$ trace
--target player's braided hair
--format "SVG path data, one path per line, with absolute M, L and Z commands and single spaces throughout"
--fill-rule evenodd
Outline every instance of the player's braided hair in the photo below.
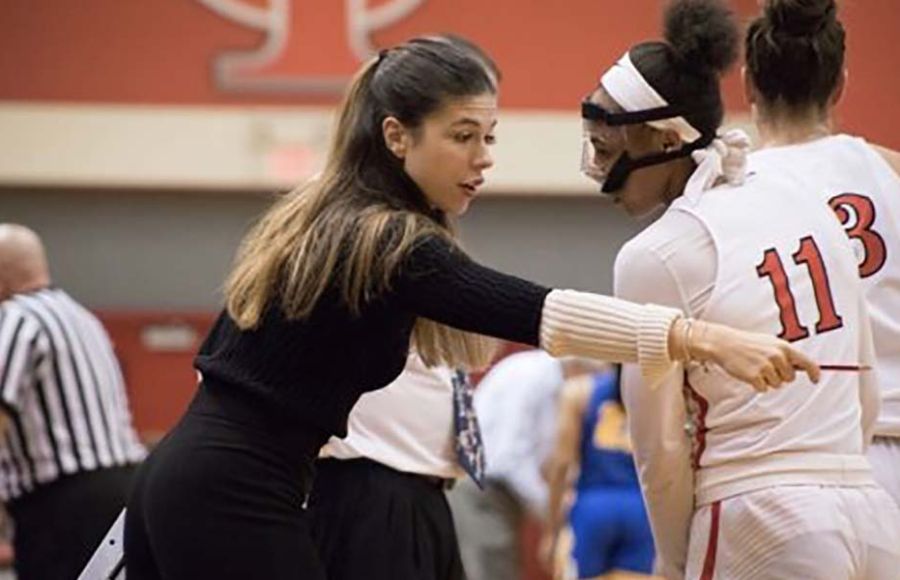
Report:
M 745 39 L 747 67 L 756 88 L 767 102 L 793 108 L 802 108 L 815 105 L 822 109 L 826 107 L 838 83 L 843 68 L 845 49 L 845 31 L 837 16 L 837 7 L 834 0 L 766 0 L 763 13 L 748 28 Z

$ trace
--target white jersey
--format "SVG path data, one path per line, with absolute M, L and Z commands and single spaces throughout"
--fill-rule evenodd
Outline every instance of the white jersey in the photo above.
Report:
M 773 174 L 780 179 L 795 181 L 800 189 L 814 193 L 832 206 L 850 237 L 858 257 L 859 269 L 871 319 L 877 356 L 877 367 L 882 393 L 882 411 L 876 430 L 879 435 L 900 437 L 900 178 L 880 154 L 862 139 L 842 134 L 807 143 L 761 150 L 750 156 L 750 169 L 759 173 Z
M 847 365 L 874 363 L 872 337 L 852 246 L 830 209 L 809 191 L 816 186 L 762 170 L 740 187 L 718 187 L 693 199 L 679 198 L 670 210 L 692 213 L 710 233 L 718 257 L 714 287 L 701 318 L 743 329 L 781 336 L 817 362 Z M 874 373 L 824 371 L 820 383 L 814 386 L 805 375 L 781 389 L 760 394 L 716 368 L 708 369 L 693 364 L 686 374 L 687 400 L 694 428 L 695 494 L 699 505 L 774 485 L 825 484 L 872 485 L 871 472 L 864 454 L 878 411 L 878 393 Z

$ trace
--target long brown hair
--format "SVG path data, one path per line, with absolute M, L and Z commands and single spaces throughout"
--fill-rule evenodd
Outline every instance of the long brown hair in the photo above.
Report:
M 430 207 L 423 193 L 403 169 L 402 162 L 388 152 L 381 130 L 382 120 L 391 115 L 412 130 L 420 127 L 425 117 L 440 108 L 447 99 L 497 92 L 498 71 L 492 61 L 474 45 L 457 37 L 419 38 L 380 54 L 357 72 L 339 109 L 338 118 L 323 173 L 275 203 L 244 238 L 225 288 L 227 311 L 240 329 L 257 328 L 267 307 L 277 300 L 288 319 L 303 319 L 311 313 L 325 290 L 335 284 L 351 313 L 359 314 L 367 301 L 389 289 L 391 277 L 416 242 L 426 236 L 439 236 L 455 244 L 456 236 L 445 214 Z M 413 344 L 426 363 L 478 368 L 488 364 L 494 352 L 494 342 L 481 336 L 463 332 L 420 317 L 414 330 Z

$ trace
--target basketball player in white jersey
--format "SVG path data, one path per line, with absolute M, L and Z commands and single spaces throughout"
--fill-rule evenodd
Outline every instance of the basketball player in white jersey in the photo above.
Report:
M 878 377 L 882 392 L 882 406 L 869 456 L 877 479 L 900 505 L 900 175 L 900 154 L 847 135 L 831 135 L 832 109 L 842 93 L 845 76 L 844 69 L 845 31 L 836 16 L 835 0 L 816 0 L 803 3 L 769 0 L 762 15 L 751 26 L 746 37 L 745 87 L 760 131 L 762 150 L 751 155 L 750 170 L 778 174 L 797 181 L 798 188 L 818 195 L 834 209 L 852 241 L 859 258 L 859 269 L 874 332 Z
M 852 246 L 831 211 L 814 193 L 802 191 L 794 181 L 765 173 L 742 179 L 748 140 L 735 132 L 715 137 L 723 115 L 717 75 L 736 55 L 737 31 L 729 12 L 715 0 L 681 0 L 667 10 L 666 43 L 639 43 L 608 71 L 582 108 L 589 145 L 585 168 L 631 215 L 643 215 L 668 204 L 665 214 L 622 248 L 616 262 L 616 291 L 621 297 L 680 306 L 699 319 L 730 323 L 752 330 L 782 335 L 819 362 L 835 365 L 816 385 L 801 379 L 781 391 L 756 393 L 702 365 L 689 364 L 660 385 L 652 400 L 641 392 L 639 375 L 626 370 L 623 387 L 637 464 L 660 559 L 660 572 L 667 578 L 750 580 L 810 579 L 814 580 L 895 579 L 900 566 L 900 510 L 875 482 L 865 454 L 880 407 L 875 375 L 856 368 L 874 362 L 872 335 Z M 691 338 L 704 344 L 702 333 Z

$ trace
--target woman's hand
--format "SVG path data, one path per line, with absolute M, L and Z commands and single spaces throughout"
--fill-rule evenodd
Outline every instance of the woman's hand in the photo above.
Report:
M 797 370 L 805 371 L 814 384 L 819 381 L 820 370 L 817 364 L 785 341 L 769 335 L 744 331 L 713 323 L 680 319 L 673 324 L 671 345 L 674 356 L 704 362 L 708 361 L 719 365 L 730 375 L 749 384 L 761 392 L 794 381 Z

